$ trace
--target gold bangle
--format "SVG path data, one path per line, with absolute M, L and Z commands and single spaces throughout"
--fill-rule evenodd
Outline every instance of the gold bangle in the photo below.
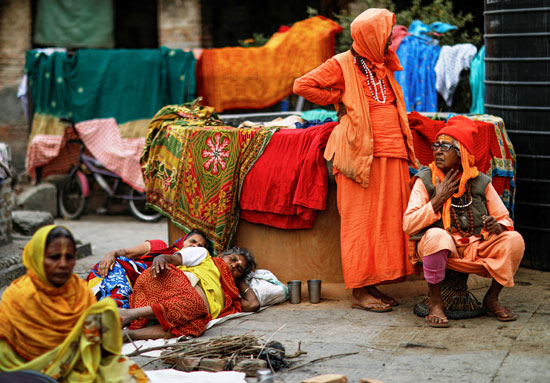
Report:
M 249 287 L 245 289 L 243 293 L 243 296 L 249 291 L 250 287 Z

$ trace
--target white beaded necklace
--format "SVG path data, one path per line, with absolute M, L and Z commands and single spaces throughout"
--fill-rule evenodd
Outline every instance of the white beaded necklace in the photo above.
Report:
M 359 60 L 363 67 L 365 72 L 364 72 L 367 78 L 367 82 L 370 92 L 372 96 L 377 102 L 381 103 L 385 103 L 387 94 L 386 92 L 385 83 L 384 79 L 378 80 L 377 81 L 375 76 L 365 63 L 362 57 L 359 57 Z M 382 97 L 382 101 L 378 96 L 378 92 L 377 85 L 380 90 Z M 374 93 L 372 89 L 371 83 L 374 88 Z

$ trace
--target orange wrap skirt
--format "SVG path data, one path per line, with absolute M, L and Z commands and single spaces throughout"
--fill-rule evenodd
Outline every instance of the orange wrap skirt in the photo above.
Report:
M 374 157 L 371 169 L 369 185 L 367 189 L 336 171 L 338 209 L 341 217 L 341 229 L 340 233 L 342 266 L 345 284 L 348 289 L 400 281 L 415 272 L 408 258 L 407 236 L 403 231 L 403 216 L 407 206 L 410 193 L 409 182 L 410 178 L 407 160 L 398 158 Z

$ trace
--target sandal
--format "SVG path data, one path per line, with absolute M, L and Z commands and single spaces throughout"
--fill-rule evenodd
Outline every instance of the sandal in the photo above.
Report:
M 392 311 L 392 307 L 388 304 L 379 299 L 378 302 L 373 302 L 362 305 L 360 304 L 353 304 L 350 306 L 354 309 L 361 309 L 367 311 L 380 313 Z
M 500 307 L 499 309 L 495 310 L 491 310 L 484 306 L 483 309 L 485 309 L 486 313 L 490 316 L 496 317 L 497 320 L 504 322 L 514 321 L 518 319 L 517 318 L 514 313 L 514 312 L 505 308 Z
M 425 318 L 431 328 L 447 328 L 449 327 L 449 323 L 447 317 L 442 317 L 434 314 L 430 314 L 425 317 Z M 431 322 L 431 318 L 436 318 L 441 320 L 442 323 L 435 323 Z

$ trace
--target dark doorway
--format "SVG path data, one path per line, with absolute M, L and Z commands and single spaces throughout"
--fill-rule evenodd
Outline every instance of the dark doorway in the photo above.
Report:
M 289 25 L 308 17 L 307 8 L 310 7 L 318 11 L 320 15 L 331 17 L 345 7 L 349 0 L 202 0 L 201 9 L 203 24 L 202 34 L 203 38 L 202 44 L 204 48 L 217 48 L 229 46 L 237 46 L 239 41 L 252 37 L 254 33 L 262 33 L 265 37 L 269 37 L 283 25 Z
M 158 21 L 157 14 L 158 12 L 157 1 L 147 0 L 114 0 L 115 14 L 115 48 L 139 49 L 140 48 L 158 48 Z

